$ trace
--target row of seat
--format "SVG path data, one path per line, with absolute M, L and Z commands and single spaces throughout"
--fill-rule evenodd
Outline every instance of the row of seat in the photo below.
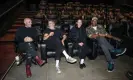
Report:
M 72 6 L 70 5 L 77 6 L 89 6 L 98 7 L 99 5 L 103 7 L 104 7 L 106 6 L 102 3 L 101 3 L 98 5 L 86 4 L 82 4 L 79 2 L 69 2 L 62 4 L 64 3 L 47 3 L 47 1 L 43 0 L 41 0 L 40 3 L 40 5 L 55 6 L 64 6 L 62 5 L 68 6 Z M 107 6 L 111 7 L 113 6 L 109 5 Z
M 74 8 L 76 7 L 68 6 L 61 6 L 60 9 L 55 9 L 55 10 L 51 8 L 55 8 L 57 7 L 49 6 L 43 11 L 39 11 L 37 15 L 35 16 L 38 17 L 42 17 L 42 15 L 46 15 L 44 16 L 48 19 L 64 20 L 71 20 L 71 21 L 76 19 L 78 18 L 82 18 L 84 20 L 91 20 L 91 18 L 95 16 L 99 18 L 99 22 L 103 23 L 106 22 L 111 22 L 112 19 L 115 23 L 116 22 L 123 20 L 131 21 L 133 14 L 133 13 L 129 12 L 131 13 L 124 13 L 120 11 L 120 9 L 111 8 L 97 7 L 99 8 L 88 7 L 84 8 L 80 7 L 81 6 Z
M 119 36 L 123 35 L 127 35 L 132 37 L 132 33 L 133 29 L 132 27 L 132 23 L 131 23 L 128 21 L 114 22 L 116 23 L 107 22 L 109 23 L 105 24 L 106 20 L 98 20 L 98 23 L 103 25 L 104 27 L 109 33 L 115 35 L 113 36 L 118 36 L 119 34 Z M 57 26 L 58 27 L 62 27 L 62 25 L 69 24 L 67 25 L 71 25 L 70 26 L 75 24 L 75 20 L 67 20 L 63 19 L 59 21 L 58 19 L 56 27 Z M 83 23 L 85 27 L 89 26 L 89 23 L 91 23 L 91 20 L 83 20 Z M 42 23 L 42 19 L 39 19 L 35 18 L 34 21 L 35 19 L 35 24 L 39 25 L 38 24 L 38 23 Z M 47 20 L 45 20 L 43 21 L 46 26 L 47 24 Z
M 126 35 L 127 35 L 129 31 L 129 35 L 130 34 L 132 27 L 131 28 L 132 22 L 132 17 L 131 17 L 133 14 L 132 12 L 128 13 L 122 13 L 120 9 L 116 9 L 111 7 L 112 6 L 106 6 L 102 4 L 98 5 L 89 5 L 87 6 L 83 4 L 79 3 L 67 2 L 69 3 L 64 4 L 60 4 L 48 3 L 42 0 L 43 1 L 39 3 L 44 7 L 46 7 L 48 8 L 44 10 L 44 12 L 42 11 L 41 13 L 39 10 L 38 14 L 42 15 L 46 18 L 45 21 L 47 21 L 47 19 L 53 19 L 57 20 L 57 24 L 61 25 L 62 24 L 66 23 L 70 24 L 74 24 L 76 19 L 81 18 L 82 18 L 84 23 L 85 23 L 87 27 L 88 25 L 91 21 L 91 18 L 95 16 L 98 17 L 98 23 L 103 25 L 107 30 L 108 28 L 108 31 L 112 31 L 112 32 L 109 33 L 115 32 L 114 31 L 117 32 L 121 31 L 122 33 L 126 33 Z M 54 7 L 54 9 L 58 6 L 59 7 L 60 5 L 61 11 L 60 10 L 53 10 Z M 77 5 L 76 8 L 81 8 L 78 10 L 73 9 L 75 5 Z M 113 27 L 114 28 L 118 30 L 118 31 L 115 30 L 113 31 Z M 80 7 L 83 5 L 84 5 L 84 7 Z M 46 4 L 43 5 L 43 3 L 44 3 Z M 73 11 L 70 10 L 72 9 Z M 38 17 L 37 15 L 36 18 Z M 126 26 L 125 24 L 126 22 Z M 107 7 L 109 8 L 106 8 Z M 121 30 L 122 29 L 124 30 Z

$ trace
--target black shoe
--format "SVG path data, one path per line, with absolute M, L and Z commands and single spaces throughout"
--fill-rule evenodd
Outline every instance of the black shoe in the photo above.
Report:
M 129 80 L 133 80 L 133 72 L 128 71 L 126 74 L 126 75 Z
M 106 71 L 111 72 L 114 70 L 114 64 L 109 62 L 108 65 L 108 70 Z
M 80 65 L 80 69 L 82 69 L 86 67 L 85 63 L 81 64 Z

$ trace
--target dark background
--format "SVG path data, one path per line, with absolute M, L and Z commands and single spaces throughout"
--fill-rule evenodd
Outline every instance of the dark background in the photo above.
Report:
M 116 4 L 114 5 L 126 4 L 133 5 L 133 0 L 46 0 L 49 2 L 64 2 L 62 3 L 72 1 L 78 1 L 82 3 L 96 4 L 102 3 L 109 4 Z M 14 1 L 16 0 L 0 0 L 0 3 L 3 4 L 7 2 Z M 37 1 L 37 3 L 41 1 L 39 0 L 24 0 L 32 3 L 36 3 Z

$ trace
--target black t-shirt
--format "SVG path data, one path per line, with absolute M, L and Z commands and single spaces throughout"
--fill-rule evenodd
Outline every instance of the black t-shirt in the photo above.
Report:
M 27 36 L 32 38 L 34 42 L 36 40 L 37 36 L 37 30 L 35 28 L 31 28 L 21 27 L 19 28 L 18 29 L 16 33 L 15 40 L 17 43 L 23 43 L 24 42 L 24 38 L 27 37 Z
M 50 32 L 54 32 L 54 35 L 49 38 L 55 38 L 53 39 L 57 38 L 55 39 L 59 38 L 58 39 L 62 38 L 63 34 L 63 32 L 59 29 L 57 29 L 57 28 L 53 30 L 48 28 L 44 31 L 44 34 L 49 34 Z

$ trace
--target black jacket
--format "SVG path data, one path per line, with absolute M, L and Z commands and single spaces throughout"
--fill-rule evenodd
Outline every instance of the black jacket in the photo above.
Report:
M 38 36 L 37 31 L 35 28 L 31 28 L 21 27 L 19 28 L 18 29 L 15 36 L 15 41 L 17 44 L 22 43 L 24 42 L 24 38 L 28 36 L 32 38 L 34 42 L 35 41 L 37 40 L 37 34 Z
M 82 43 L 86 43 L 86 39 L 87 37 L 85 28 L 82 26 L 80 28 L 74 27 L 70 30 L 69 37 L 71 40 L 77 43 L 84 42 Z

